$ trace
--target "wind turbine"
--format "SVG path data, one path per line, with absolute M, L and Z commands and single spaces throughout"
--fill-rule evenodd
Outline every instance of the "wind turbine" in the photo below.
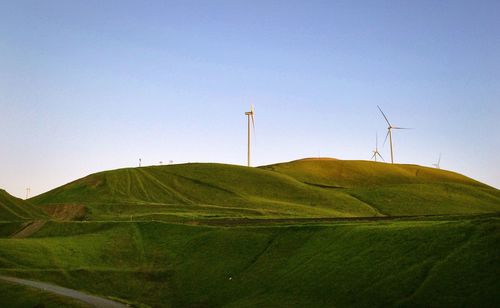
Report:
M 250 168 L 251 162 L 251 127 L 252 125 L 254 132 L 254 136 L 255 134 L 255 125 L 254 116 L 255 114 L 254 107 L 252 104 L 250 110 L 251 111 L 245 112 L 246 117 L 247 115 L 248 125 L 248 147 L 247 160 L 247 164 Z
M 441 158 L 441 154 L 440 152 L 438 162 L 434 164 L 431 164 L 434 166 L 438 169 L 440 169 L 440 162 Z
M 373 153 L 372 157 L 370 158 L 375 160 L 376 163 L 377 160 L 377 156 L 380 157 L 385 163 L 385 161 L 381 155 L 378 150 L 378 134 L 376 134 L 376 145 L 375 150 L 372 151 Z
M 392 126 L 388 119 L 380 107 L 377 104 L 377 106 L 379 110 L 382 114 L 385 120 L 389 126 L 388 127 L 388 131 L 385 138 L 384 143 L 384 145 L 387 140 L 387 137 L 389 137 L 390 143 L 391 161 L 392 165 L 394 163 L 393 154 L 393 149 L 392 134 L 392 130 L 395 129 L 407 129 L 409 128 L 398 127 Z

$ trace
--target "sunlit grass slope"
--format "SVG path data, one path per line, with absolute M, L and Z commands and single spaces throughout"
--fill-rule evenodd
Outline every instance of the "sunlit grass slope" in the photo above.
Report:
M 262 169 L 275 171 L 284 174 L 288 175 L 302 182 L 329 187 L 338 187 L 343 188 L 388 185 L 389 184 L 418 184 L 451 183 L 470 185 L 480 187 L 489 187 L 484 184 L 457 173 L 440 169 L 424 167 L 416 165 L 396 164 L 357 160 L 340 160 L 328 158 L 308 158 L 285 163 L 276 164 L 262 167 Z
M 260 167 L 263 169 L 273 171 L 290 176 L 301 182 L 326 189 L 345 192 L 377 209 L 379 213 L 390 216 L 452 214 L 492 213 L 500 211 L 500 191 L 457 173 L 438 169 L 412 165 L 391 164 L 367 161 L 347 161 L 332 159 L 305 159 L 296 161 Z
M 112 170 L 90 175 L 31 199 L 36 205 L 61 204 L 81 204 L 87 207 L 87 220 L 128 220 L 141 218 L 145 220 L 158 219 L 164 220 L 202 218 L 263 218 L 316 217 L 360 217 L 492 213 L 500 211 L 500 191 L 457 173 L 412 165 L 396 165 L 363 161 L 345 161 L 330 159 L 306 159 L 293 162 L 254 168 L 231 165 L 199 163 Z
M 302 183 L 286 175 L 260 169 L 220 164 L 184 164 L 176 165 L 121 169 L 97 173 L 55 189 L 29 200 L 36 204 L 78 203 L 88 205 L 90 209 L 90 217 L 124 217 L 128 219 L 128 215 L 144 215 L 165 214 L 195 216 L 226 217 L 279 217 L 283 216 L 302 217 L 335 216 L 374 216 L 379 215 L 376 210 L 363 202 L 344 192 L 328 190 Z
M 0 221 L 14 221 L 47 218 L 46 214 L 38 207 L 34 206 L 28 202 L 12 196 L 4 190 L 0 189 Z
M 498 217 L 475 217 L 452 220 L 404 221 L 369 223 L 340 223 L 328 225 L 274 226 L 222 228 L 180 225 L 157 222 L 49 222 L 29 239 L 0 238 L 0 273 L 47 281 L 105 296 L 112 296 L 132 302 L 165 307 L 347 307 L 428 306 L 443 307 L 456 306 L 493 307 L 500 301 L 499 262 L 500 223 Z M 0 303 L 8 304 L 8 298 L 1 297 Z

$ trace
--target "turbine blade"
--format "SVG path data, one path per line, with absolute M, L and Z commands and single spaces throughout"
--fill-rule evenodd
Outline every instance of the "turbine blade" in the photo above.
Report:
M 256 140 L 256 136 L 255 125 L 254 110 L 253 106 L 252 104 L 251 118 L 253 130 L 254 142 L 255 144 Z
M 390 130 L 388 130 L 383 144 L 384 146 L 386 142 L 390 132 Z
M 399 127 L 391 127 L 394 129 L 413 129 L 415 128 L 411 128 Z
M 377 105 L 378 108 L 382 114 L 384 118 L 388 124 L 390 127 L 391 125 L 386 116 L 380 107 Z
M 381 154 L 377 152 L 378 156 L 385 162 L 385 160 L 381 155 Z

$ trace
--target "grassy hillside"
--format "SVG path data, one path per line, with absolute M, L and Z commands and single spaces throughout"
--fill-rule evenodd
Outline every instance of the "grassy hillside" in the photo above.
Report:
M 488 186 L 479 182 L 457 173 L 440 169 L 424 167 L 415 165 L 397 164 L 393 164 L 369 161 L 347 160 L 340 160 L 328 158 L 309 158 L 300 160 L 260 167 L 265 170 L 269 170 L 288 175 L 302 182 L 327 187 L 334 187 L 343 188 L 373 186 L 396 184 L 421 184 L 452 183 L 469 185 L 483 188 Z
M 474 180 L 459 174 L 444 170 L 413 165 L 390 164 L 370 161 L 347 161 L 332 159 L 304 159 L 296 161 L 260 167 L 264 169 L 287 175 L 301 182 L 314 186 L 346 193 L 370 205 L 383 215 L 395 216 L 416 215 L 469 214 L 480 213 L 500 213 L 500 191 Z
M 495 213 L 500 211 L 500 191 L 459 174 L 447 171 L 411 165 L 396 165 L 363 161 L 343 161 L 331 159 L 307 159 L 293 162 L 255 168 L 218 164 L 189 164 L 120 169 L 93 174 L 31 199 L 34 204 L 41 205 L 59 204 L 66 207 L 70 204 L 85 205 L 85 219 L 98 220 L 178 220 L 224 218 L 352 217 L 426 215 Z
M 4 307 L 44 307 L 48 308 L 69 307 L 86 307 L 88 308 L 93 307 L 83 302 L 54 294 L 34 288 L 19 285 L 3 281 L 0 281 L 0 305 Z
M 335 307 L 429 306 L 495 306 L 500 300 L 499 289 L 500 221 L 498 217 L 473 217 L 453 220 L 447 219 L 362 223 L 342 223 L 318 225 L 297 225 L 221 228 L 215 227 L 178 225 L 158 222 L 49 222 L 29 239 L 0 238 L 0 273 L 53 282 L 71 288 L 85 290 L 100 295 L 120 298 L 136 303 L 169 307 L 270 307 Z M 1 297 L 0 304 L 9 305 L 9 298 Z
M 379 215 L 376 210 L 367 204 L 344 192 L 327 190 L 302 183 L 288 176 L 261 169 L 219 164 L 186 164 L 180 165 L 120 169 L 94 174 L 73 182 L 31 199 L 33 203 L 41 205 L 74 203 L 85 204 L 89 207 L 88 218 L 120 218 L 129 219 L 129 215 L 151 217 L 166 215 L 208 217 L 279 217 L 283 216 L 306 217 L 331 216 L 341 217 L 348 216 L 374 216 Z
M 217 164 L 190 164 L 121 169 L 93 174 L 33 198 L 30 202 L 50 213 L 53 220 L 28 222 L 0 222 L 0 274 L 41 280 L 107 297 L 117 298 L 135 305 L 174 307 L 367 307 L 404 306 L 495 306 L 499 302 L 500 248 L 500 191 L 456 173 L 416 166 L 322 159 L 306 160 L 256 168 Z M 0 306 L 24 305 L 21 299 L 56 306 L 62 299 L 46 298 L 47 294 L 36 294 L 31 290 L 0 283 Z M 368 217 L 357 221 L 327 222 L 324 217 Z M 403 216 L 421 215 L 413 218 L 385 218 L 381 216 Z M 301 218 L 316 218 L 314 224 Z
M 28 202 L 12 196 L 4 190 L 0 189 L 0 221 L 15 221 L 47 218 L 47 215 L 38 207 L 34 206 Z

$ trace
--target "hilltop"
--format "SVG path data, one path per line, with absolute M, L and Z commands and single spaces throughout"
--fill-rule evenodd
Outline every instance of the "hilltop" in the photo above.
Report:
M 191 218 L 261 218 L 314 217 L 362 217 L 492 213 L 500 212 L 500 191 L 462 175 L 448 171 L 412 165 L 389 164 L 366 161 L 350 161 L 331 159 L 305 159 L 296 161 L 254 168 L 223 164 L 199 163 L 119 169 L 93 174 L 32 198 L 31 202 L 38 205 L 78 204 L 87 206 L 89 219 L 128 219 L 132 216 L 155 219 L 176 217 Z
M 460 174 L 446 170 L 406 164 L 392 164 L 379 162 L 359 160 L 341 160 L 330 158 L 307 158 L 288 162 L 259 167 L 265 170 L 269 170 L 288 175 L 302 182 L 325 187 L 338 188 L 360 187 L 367 186 L 377 186 L 395 184 L 419 184 L 450 183 L 461 184 L 485 188 L 492 188 L 484 184 Z
M 4 190 L 0 188 L 0 221 L 16 221 L 23 220 L 40 219 L 47 218 L 47 215 L 38 207 L 34 206 L 30 203 L 23 200 L 15 197 L 9 194 Z

